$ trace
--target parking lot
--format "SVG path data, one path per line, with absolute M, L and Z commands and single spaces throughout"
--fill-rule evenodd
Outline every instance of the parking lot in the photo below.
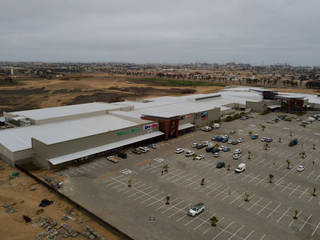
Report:
M 290 239 L 320 239 L 320 201 L 318 196 L 320 177 L 319 151 L 320 147 L 320 120 L 304 127 L 300 126 L 298 121 L 282 121 L 272 124 L 265 122 L 278 114 L 271 113 L 266 115 L 255 114 L 254 118 L 223 123 L 220 128 L 209 132 L 195 131 L 171 140 L 158 143 L 158 148 L 144 154 L 136 155 L 128 151 L 128 159 L 122 159 L 117 163 L 113 163 L 103 158 L 96 159 L 88 163 L 58 171 L 57 174 L 66 176 L 64 193 L 135 239 L 239 239 L 243 240 Z M 193 142 L 211 141 L 212 136 L 225 134 L 234 139 L 243 138 L 243 142 L 236 145 L 221 143 L 231 148 L 230 152 L 220 152 L 220 156 L 216 158 L 204 149 L 191 148 Z M 188 216 L 187 213 L 191 206 L 200 202 L 204 203 L 206 207 L 205 211 L 195 217 Z M 196 160 L 192 157 L 185 157 L 185 153 L 175 154 L 175 148 L 184 148 L 206 156 L 201 160 Z M 242 158 L 233 161 L 232 153 L 237 148 L 242 149 Z M 246 163 L 246 171 L 237 174 L 233 171 L 241 163 Z M 263 136 L 270 137 L 274 140 L 267 146 L 259 140 Z M 298 138 L 299 144 L 289 148 L 288 144 L 293 138 Z M 216 227 L 211 226 L 210 219 L 214 216 L 219 219 Z M 221 160 L 229 167 L 218 169 L 215 165 Z M 259 139 L 251 140 L 249 132 L 259 134 Z M 296 171 L 297 165 L 303 165 L 306 169 L 300 173 Z M 272 183 L 269 182 L 269 174 L 273 174 Z M 164 165 L 168 165 L 168 172 L 164 171 Z M 232 130 L 236 130 L 235 134 L 228 134 Z M 289 168 L 286 160 L 290 160 L 290 170 Z M 247 152 L 251 152 L 250 159 Z M 265 126 L 264 131 L 261 125 Z

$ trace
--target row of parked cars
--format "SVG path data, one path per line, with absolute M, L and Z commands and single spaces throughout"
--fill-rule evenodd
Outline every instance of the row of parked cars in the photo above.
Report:
M 150 151 L 150 147 L 152 149 L 156 149 L 157 147 L 157 145 L 155 144 L 151 144 L 148 146 L 141 146 L 136 148 L 132 150 L 133 153 L 138 154 L 146 153 Z

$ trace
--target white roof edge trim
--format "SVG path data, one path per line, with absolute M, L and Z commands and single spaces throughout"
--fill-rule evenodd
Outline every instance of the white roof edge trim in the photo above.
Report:
M 189 128 L 196 126 L 195 125 L 190 123 L 186 123 L 186 124 L 179 125 L 178 130 L 183 130 Z
M 112 143 L 93 148 L 74 153 L 61 156 L 55 158 L 49 159 L 48 160 L 52 165 L 56 165 L 68 162 L 76 159 L 94 154 L 105 151 L 124 146 L 144 140 L 149 139 L 163 135 L 165 134 L 159 131 L 154 132 L 127 139 Z

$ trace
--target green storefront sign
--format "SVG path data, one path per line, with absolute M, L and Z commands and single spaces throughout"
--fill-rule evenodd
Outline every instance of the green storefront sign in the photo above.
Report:
M 126 131 L 118 132 L 117 135 L 120 136 L 125 135 L 136 132 L 140 131 L 140 128 L 132 128 L 134 129 L 130 129 Z

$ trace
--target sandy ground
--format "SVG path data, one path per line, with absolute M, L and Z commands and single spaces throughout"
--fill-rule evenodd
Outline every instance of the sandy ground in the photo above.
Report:
M 22 216 L 25 215 L 33 219 L 41 217 L 50 217 L 57 221 L 58 225 L 62 223 L 66 223 L 80 232 L 84 229 L 83 225 L 78 223 L 78 221 L 82 221 L 84 225 L 89 225 L 97 232 L 109 240 L 119 240 L 121 239 L 105 229 L 97 223 L 77 210 L 72 208 L 72 206 L 58 197 L 43 186 L 39 184 L 31 178 L 21 172 L 18 177 L 9 180 L 9 176 L 17 170 L 10 167 L 0 161 L 0 166 L 4 166 L 6 170 L 0 170 L 0 239 L 7 240 L 24 240 L 35 239 L 39 233 L 44 231 L 39 225 L 39 223 L 25 223 Z M 52 205 L 42 208 L 39 205 L 40 201 L 45 198 L 54 202 Z M 6 213 L 6 209 L 2 206 L 9 203 L 16 212 L 14 213 Z M 64 215 L 69 216 L 72 209 L 72 213 L 71 217 L 73 218 L 63 222 L 61 219 Z M 40 209 L 44 209 L 43 213 L 37 214 L 36 212 Z M 72 239 L 87 239 L 81 236 Z M 32 186 L 36 190 L 31 191 Z

